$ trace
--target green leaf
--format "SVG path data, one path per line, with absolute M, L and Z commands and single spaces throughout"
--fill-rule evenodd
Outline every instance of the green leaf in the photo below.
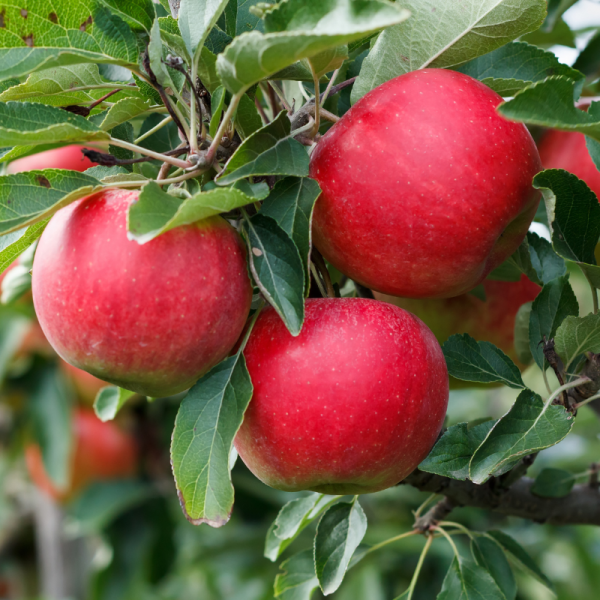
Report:
M 460 557 L 455 557 L 444 580 L 441 592 L 437 597 L 437 600 L 507 600 L 488 571 L 471 560 Z
M 530 347 L 529 326 L 532 307 L 532 302 L 527 302 L 521 306 L 517 312 L 515 319 L 514 332 L 514 346 L 516 355 L 519 361 L 525 365 L 530 364 L 533 359 Z
M 548 241 L 533 232 L 528 232 L 526 237 L 516 251 L 499 267 L 493 271 L 489 278 L 498 280 L 513 281 L 518 281 L 522 272 L 534 283 L 541 285 L 566 274 L 566 267 L 564 259 L 557 255 Z
M 101 123 L 97 124 L 99 128 L 104 131 L 109 131 L 119 125 L 139 116 L 147 111 L 152 103 L 146 99 L 131 97 L 133 98 L 125 98 L 120 100 L 110 107 Z
M 547 16 L 541 28 L 544 31 L 552 31 L 556 26 L 558 21 L 564 13 L 570 7 L 578 1 L 576 0 L 548 0 L 548 11 Z
M 249 136 L 238 148 L 227 163 L 223 171 L 218 177 L 216 181 L 219 185 L 228 185 L 240 179 L 251 176 L 286 175 L 303 177 L 308 176 L 309 158 L 305 148 L 297 141 L 290 137 L 291 124 L 286 112 L 282 111 L 274 120 Z
M 532 303 L 529 326 L 529 339 L 531 353 L 538 366 L 542 369 L 545 360 L 541 343 L 544 337 L 549 340 L 553 338 L 558 328 L 565 318 L 569 316 L 577 316 L 579 312 L 578 303 L 569 281 L 569 276 L 565 275 L 554 280 L 545 285 L 540 293 Z
M 560 498 L 568 495 L 571 491 L 575 483 L 575 479 L 571 473 L 562 469 L 550 468 L 546 468 L 539 473 L 530 489 L 531 493 L 538 496 L 548 498 Z
M 103 388 L 98 392 L 94 402 L 94 410 L 97 416 L 101 421 L 106 422 L 114 419 L 117 413 L 122 407 L 135 393 L 115 386 L 106 385 L 108 386 Z
M 485 440 L 473 455 L 470 465 L 470 477 L 476 484 L 481 484 L 505 465 L 520 457 L 540 451 L 556 444 L 566 437 L 573 424 L 573 420 L 562 406 L 546 404 L 540 396 L 527 389 L 522 391 L 509 411 L 497 421 Z
M 492 538 L 503 547 L 505 551 L 509 553 L 519 566 L 527 571 L 550 590 L 554 592 L 554 587 L 551 581 L 544 574 L 525 550 L 511 537 L 501 531 L 495 530 L 490 530 L 486 535 Z
M 28 398 L 28 408 L 33 428 L 33 436 L 41 451 L 44 467 L 46 472 L 55 485 L 62 488 L 66 487 L 69 481 L 72 438 L 70 399 L 56 366 L 47 365 L 40 369 L 32 379 L 33 387 Z
M 158 18 L 161 37 L 163 41 L 166 45 L 175 55 L 180 57 L 189 64 L 191 64 L 191 58 L 181 34 L 177 21 L 170 16 Z
M 161 153 L 171 150 L 176 147 L 181 143 L 178 133 L 177 127 L 172 121 L 157 131 L 137 144 L 143 147 Z M 165 119 L 165 115 L 151 114 L 143 121 L 139 134 L 141 136 L 153 128 Z
M 502 115 L 511 120 L 567 131 L 572 131 L 586 134 L 595 139 L 600 141 L 600 118 L 591 111 L 586 112 L 576 108 L 574 104 L 576 97 L 576 84 L 573 80 L 563 76 L 552 76 L 517 93 L 513 99 L 500 105 L 497 109 Z
M 317 182 L 308 178 L 287 177 L 277 182 L 269 196 L 263 203 L 260 213 L 274 219 L 291 238 L 298 249 L 304 268 L 306 283 L 305 289 L 309 290 L 310 278 L 310 254 L 312 242 L 311 233 L 313 209 L 316 201 L 321 191 Z
M 209 33 L 216 23 L 229 0 L 181 0 L 178 22 L 182 37 L 191 56 L 193 56 L 197 48 L 202 47 Z
M 339 496 L 332 496 L 315 493 L 311 493 L 307 496 L 290 501 L 281 509 L 276 519 L 270 527 L 266 537 L 264 556 L 274 562 L 281 554 L 307 526 L 315 520 L 326 508 L 339 499 Z
M 237 108 L 234 121 L 236 129 L 239 133 L 243 141 L 251 135 L 263 127 L 263 122 L 254 102 L 247 94 L 243 95 Z
M 428 456 L 419 466 L 419 470 L 459 480 L 466 480 L 469 475 L 469 463 L 476 450 L 483 442 L 496 421 L 490 420 L 471 427 L 466 423 L 460 423 L 447 429 L 436 443 Z
M 91 194 L 98 190 L 100 185 L 99 181 L 82 173 L 71 171 L 49 169 L 42 171 L 32 171 L 11 175 L 0 176 L 0 235 L 12 232 L 47 218 L 61 208 L 78 199 Z
M 450 375 L 458 379 L 485 383 L 490 382 L 501 382 L 510 387 L 518 389 L 525 387 L 518 367 L 498 348 L 489 342 L 478 342 L 467 334 L 455 334 L 446 341 L 442 347 Z
M 0 273 L 4 271 L 29 247 L 40 237 L 48 223 L 49 219 L 45 219 L 30 226 L 25 229 L 21 229 L 0 237 Z
M 325 2 L 318 0 L 289 0 L 278 5 L 270 12 L 265 15 L 264 22 L 266 34 L 254 31 L 235 38 L 217 59 L 217 69 L 225 87 L 232 93 L 238 93 L 301 59 L 309 58 L 330 49 L 353 41 L 392 25 L 399 23 L 408 18 L 409 12 L 397 6 L 377 0 L 329 0 Z
M 488 537 L 481 536 L 471 539 L 471 550 L 474 559 L 478 565 L 486 570 L 492 577 L 506 600 L 514 600 L 517 592 L 517 585 L 510 565 L 503 549 L 497 542 Z
M 65 106 L 91 102 L 99 98 L 116 87 L 122 85 L 106 81 L 99 74 L 98 66 L 94 64 L 82 64 L 42 70 L 31 74 L 24 83 L 9 88 L 0 95 L 0 102 L 17 101 L 25 101 L 34 102 L 56 106 Z M 113 96 L 111 100 L 120 99 L 125 96 L 139 95 L 137 88 L 132 86 L 123 86 L 123 90 Z
M 39 1 L 34 4 L 28 3 L 26 20 L 21 14 L 22 7 L 15 4 L 3 6 L 3 26 L 0 30 L 0 80 L 27 75 L 37 70 L 82 63 L 105 63 L 118 65 L 137 70 L 138 49 L 135 35 L 125 21 L 98 2 L 71 2 L 60 0 L 56 2 Z
M 552 31 L 546 32 L 541 28 L 522 37 L 520 40 L 544 48 L 549 48 L 554 45 L 561 45 L 576 49 L 575 37 L 574 33 L 563 19 L 559 19 Z
M 254 202 L 256 198 L 249 196 L 236 188 L 218 188 L 205 192 L 201 192 L 187 199 L 181 199 L 164 192 L 160 186 L 153 182 L 148 182 L 143 188 L 136 201 L 130 205 L 128 213 L 128 236 L 141 244 L 145 243 L 174 228 L 196 222 L 218 214 L 228 212 L 234 209 Z
M 513 96 L 517 92 L 535 82 L 542 81 L 552 75 L 562 75 L 578 83 L 580 94 L 585 78 L 582 73 L 560 62 L 554 53 L 548 52 L 524 42 L 514 42 L 505 45 L 500 48 L 466 63 L 456 69 L 461 72 L 477 79 L 503 96 Z
M 195 525 L 206 523 L 213 527 L 220 527 L 229 520 L 233 504 L 234 494 L 229 466 L 229 457 L 235 436 L 242 422 L 243 416 L 252 395 L 252 385 L 242 353 L 223 360 L 192 387 L 180 405 L 173 433 L 171 449 L 171 462 L 181 505 L 187 519 Z
M 109 140 L 109 135 L 81 116 L 48 105 L 26 102 L 0 103 L 0 146 L 5 146 L 31 144 L 46 144 L 59 142 L 80 141 L 94 141 Z
M 155 10 L 152 0 L 128 0 L 124 3 L 123 0 L 102 0 L 102 2 L 110 7 L 113 13 L 118 14 L 129 26 L 134 31 L 139 31 L 149 33 L 152 27 L 155 16 Z
M 197 67 L 199 77 L 204 85 L 211 94 L 221 85 L 221 80 L 216 67 L 217 56 L 205 46 L 201 50 L 200 56 L 196 57 L 198 62 Z
M 289 235 L 272 218 L 258 214 L 246 220 L 244 226 L 249 249 L 250 268 L 256 283 L 267 300 L 281 317 L 290 333 L 295 337 L 300 333 L 304 318 L 304 277 L 302 261 L 298 250 Z
M 588 42 L 585 48 L 582 50 L 574 64 L 574 68 L 582 72 L 591 78 L 597 77 L 598 73 L 600 70 L 600 32 L 597 32 Z
M 348 45 L 342 45 L 336 47 L 330 48 L 308 59 L 313 68 L 318 79 L 327 73 L 341 67 L 343 63 L 348 57 Z
M 313 593 L 319 586 L 318 578 L 316 577 L 312 551 L 306 550 L 292 556 L 280 565 L 281 573 L 275 577 L 274 592 L 275 598 L 282 600 L 310 600 Z
M 156 494 L 156 492 L 150 484 L 131 480 L 116 480 L 97 482 L 84 489 L 68 506 L 68 517 L 70 522 L 76 525 L 78 533 L 96 534 L 101 535 L 106 528 L 120 515 Z
M 554 169 L 541 172 L 534 179 L 533 185 L 542 191 L 546 207 L 552 239 L 552 245 L 557 254 L 570 261 L 578 263 L 593 286 L 600 287 L 600 268 L 596 264 L 594 251 L 600 235 L 600 206 L 596 196 L 583 181 L 567 171 Z
M 429 67 L 438 68 L 455 66 L 495 50 L 521 35 L 538 29 L 545 16 L 546 4 L 544 0 L 522 0 L 516 3 L 512 0 L 469 0 L 459 3 L 442 0 L 406 0 L 401 4 L 413 14 L 407 22 L 387 29 L 378 37 L 364 62 L 359 76 L 353 87 L 351 98 L 353 103 L 376 87 L 389 80 L 408 72 Z
M 350 502 L 341 502 L 332 506 L 325 512 L 318 525 L 315 540 L 314 551 L 315 569 L 320 586 L 324 594 L 329 595 L 337 590 L 342 581 L 354 552 L 357 548 L 365 535 L 367 527 L 367 519 L 357 499 Z
M 563 360 L 565 365 L 565 370 L 568 372 L 575 359 L 583 353 L 587 352 L 600 353 L 600 314 L 591 314 L 584 317 L 567 316 L 557 330 L 555 336 L 556 347 L 556 351 Z

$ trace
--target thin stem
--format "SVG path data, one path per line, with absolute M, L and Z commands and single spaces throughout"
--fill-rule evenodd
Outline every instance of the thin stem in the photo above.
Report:
M 214 160 L 217 151 L 230 120 L 231 120 L 245 91 L 243 90 L 233 96 L 231 101 L 208 150 L 205 157 L 206 163 L 210 165 Z
M 198 111 L 202 111 L 202 106 L 197 97 L 195 86 L 195 83 L 197 79 L 197 65 L 196 60 L 192 60 L 192 71 L 191 78 L 188 82 L 191 88 L 190 91 L 193 99 L 190 103 L 190 149 L 193 154 L 198 154 Z M 183 69 L 186 78 L 190 78 L 184 68 Z M 195 105 L 194 100 L 196 101 L 197 106 Z
M 591 402 L 600 398 L 600 394 L 597 394 L 579 403 L 575 404 L 574 409 L 578 410 L 580 408 Z
M 161 180 L 124 181 L 107 185 L 104 187 L 120 187 L 118 188 L 140 187 L 150 181 L 154 182 L 161 186 L 168 185 L 181 182 L 198 176 L 205 172 L 208 169 L 202 168 L 184 174 L 180 176 Z
M 313 66 L 309 59 L 309 62 L 308 60 L 313 78 L 315 93 L 314 99 L 315 105 L 315 123 L 314 123 L 311 135 L 313 138 L 318 134 L 320 126 L 320 98 L 319 79 Z
M 260 303 L 254 314 L 252 316 L 248 324 L 248 327 L 246 331 L 238 352 L 238 355 L 242 353 L 246 346 L 250 336 L 255 323 L 261 311 L 265 305 L 265 300 L 261 299 Z
M 291 106 L 289 104 L 286 99 L 282 89 L 273 81 L 272 82 L 268 82 L 268 84 L 275 92 L 279 99 L 281 103 L 288 113 L 292 112 Z
M 413 595 L 423 563 L 434 539 L 434 535 L 428 535 L 425 545 L 422 551 L 408 589 L 408 593 L 407 600 L 412 600 Z
M 588 382 L 591 380 L 587 377 L 581 377 L 573 381 L 565 384 L 556 389 L 550 396 L 546 402 L 546 406 L 550 406 L 555 398 L 557 398 L 562 392 Z
M 110 142 L 112 145 L 127 149 L 150 157 L 163 162 L 168 162 L 173 165 L 185 169 L 189 168 L 193 166 L 190 162 L 182 160 L 159 153 L 153 151 L 122 140 L 111 137 Z
M 412 530 L 396 536 L 395 536 L 377 544 L 373 546 L 366 551 L 366 554 L 373 552 L 387 545 L 400 540 L 420 533 L 416 530 Z
M 138 144 L 152 135 L 168 124 L 173 121 L 172 117 L 168 116 L 159 123 L 154 127 L 143 134 L 133 141 L 136 144 Z
M 163 163 L 159 171 L 157 178 L 157 180 L 163 180 L 167 179 L 169 172 L 172 167 L 172 165 L 171 164 L 167 162 L 163 162 Z
M 334 82 L 337 77 L 339 73 L 339 68 L 334 71 L 325 91 L 321 99 L 321 104 L 324 104 L 327 98 L 328 98 Z
M 439 526 L 432 528 L 443 535 L 451 546 L 453 550 L 456 557 L 459 558 L 460 556 L 457 548 L 454 542 L 451 538 L 449 534 L 441 527 Z
M 263 108 L 258 98 L 255 95 L 255 104 L 259 113 L 265 124 L 268 124 L 270 121 Z
M 414 513 L 414 516 L 416 520 L 421 514 L 424 509 L 434 500 L 437 495 L 438 494 L 432 493 L 417 509 Z
M 446 521 L 440 521 L 438 525 L 444 527 L 453 527 L 459 529 L 471 539 L 475 539 L 472 533 L 468 528 L 461 524 L 456 522 Z
M 110 97 L 119 92 L 123 90 L 120 89 L 114 89 L 104 95 L 100 98 L 88 105 L 88 109 L 92 109 L 102 103 Z
M 312 130 L 312 129 L 314 125 L 314 120 L 309 114 L 309 123 L 294 130 L 290 133 L 289 137 L 294 137 L 299 134 L 307 131 Z
M 320 115 L 326 119 L 332 122 L 337 123 L 340 119 L 340 117 L 321 107 L 320 110 Z
M 542 373 L 544 382 L 547 390 L 550 395 L 552 392 L 552 390 L 547 377 L 547 371 L 546 369 L 542 367 Z
M 314 264 L 314 263 L 311 262 L 310 266 L 311 272 L 315 281 L 316 281 L 317 285 L 322 296 L 324 298 L 328 297 L 327 291 L 326 290 L 319 276 L 319 274 Z
M 107 84 L 90 85 L 82 86 L 71 88 L 67 91 L 72 92 L 83 91 L 95 89 L 109 89 L 113 88 L 119 90 L 124 90 L 131 89 L 133 86 L 126 84 L 121 85 L 119 84 L 115 84 L 105 83 Z
M 312 253 L 312 259 L 318 268 L 324 281 L 327 292 L 327 296 L 331 298 L 335 298 L 335 292 L 334 288 L 332 284 L 330 275 L 324 260 L 322 256 L 319 251 L 313 248 Z

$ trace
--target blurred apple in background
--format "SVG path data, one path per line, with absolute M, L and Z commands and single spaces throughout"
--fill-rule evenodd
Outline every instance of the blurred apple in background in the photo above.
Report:
M 72 145 L 64 147 L 49 150 L 15 160 L 10 163 L 7 168 L 7 173 L 12 174 L 34 170 L 51 169 L 67 169 L 82 172 L 96 165 L 82 154 L 82 150 L 86 147 L 78 145 Z
M 389 302 L 412 313 L 421 319 L 433 332 L 441 345 L 453 334 L 466 333 L 479 341 L 489 341 L 498 347 L 521 367 L 525 366 L 518 359 L 514 347 L 514 325 L 517 312 L 522 305 L 535 299 L 541 288 L 523 275 L 519 282 L 511 282 L 486 280 L 483 284 L 486 296 L 485 302 L 471 293 L 447 299 L 412 299 L 395 297 L 373 292 L 377 299 Z

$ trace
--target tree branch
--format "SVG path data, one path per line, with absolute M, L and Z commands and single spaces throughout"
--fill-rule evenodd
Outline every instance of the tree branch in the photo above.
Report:
M 449 502 L 457 506 L 467 506 L 485 509 L 508 516 L 514 516 L 540 523 L 547 523 L 557 525 L 593 525 L 600 526 L 600 492 L 588 485 L 576 485 L 568 495 L 561 498 L 543 498 L 534 495 L 529 491 L 534 481 L 530 478 L 522 478 L 514 483 L 509 489 L 504 489 L 492 483 L 477 485 L 469 481 L 460 481 L 416 470 L 400 483 L 410 485 L 422 491 L 445 495 Z

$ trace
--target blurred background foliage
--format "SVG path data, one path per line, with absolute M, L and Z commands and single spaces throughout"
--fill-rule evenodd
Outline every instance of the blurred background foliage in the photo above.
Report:
M 183 518 L 170 471 L 168 449 L 179 398 L 149 402 L 137 397 L 118 416 L 119 425 L 136 436 L 142 455 L 138 478 L 92 484 L 61 508 L 46 498 L 28 479 L 23 450 L 36 425 L 51 416 L 52 408 L 76 403 L 78 393 L 36 329 L 32 303 L 25 297 L 0 307 L 0 485 L 0 599 L 40 598 L 41 581 L 61 577 L 73 598 L 100 600 L 265 600 L 273 598 L 273 582 L 279 567 L 263 557 L 265 533 L 281 507 L 297 495 L 272 490 L 260 482 L 238 461 L 233 472 L 237 500 L 231 522 L 221 529 L 192 525 Z M 475 530 L 501 528 L 522 543 L 555 584 L 558 600 L 597 600 L 600 596 L 600 529 L 591 527 L 554 527 L 465 508 L 453 511 L 452 518 Z M 401 594 L 409 584 L 425 539 L 415 535 L 370 555 L 349 573 L 340 590 L 331 597 L 337 600 L 388 600 Z M 575 64 L 580 53 L 600 30 L 600 3 L 590 0 L 550 0 L 552 22 L 525 40 L 553 50 L 564 63 Z M 360 498 L 369 522 L 365 543 L 373 544 L 412 528 L 413 512 L 428 496 L 412 488 L 400 486 Z M 600 461 L 600 424 L 594 412 L 587 406 L 580 411 L 571 434 L 563 442 L 541 453 L 530 472 L 531 477 L 550 466 L 584 474 L 592 462 Z M 465 389 L 452 392 L 446 425 L 503 415 L 514 400 L 517 392 L 506 387 Z M 424 566 L 414 598 L 428 600 L 437 595 L 453 555 L 444 539 L 435 540 Z M 517 570 L 519 600 L 546 600 L 553 595 L 533 578 Z M 570 277 L 584 315 L 592 310 L 589 288 L 578 269 Z M 540 371 L 534 365 L 523 375 L 527 385 L 539 393 L 545 393 Z M 294 543 L 294 551 L 311 546 L 314 524 Z M 48 381 L 48 373 L 57 381 L 56 387 L 40 386 L 40 381 Z M 543 226 L 537 225 L 536 231 L 543 234 Z

